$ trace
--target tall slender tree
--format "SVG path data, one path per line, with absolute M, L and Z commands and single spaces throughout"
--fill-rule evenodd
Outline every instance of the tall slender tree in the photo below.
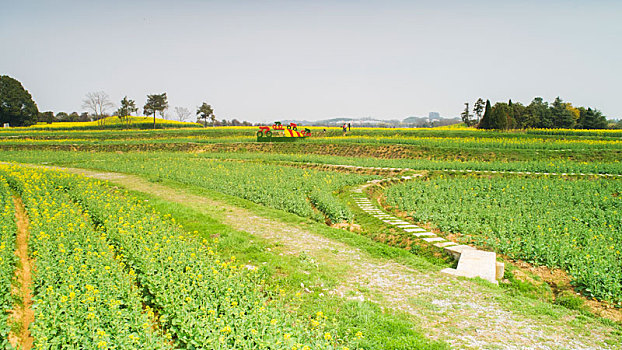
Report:
M 492 111 L 491 105 L 489 100 L 486 100 L 485 109 L 483 116 L 478 126 L 478 128 L 483 129 L 492 129 L 491 122 L 491 109 Z

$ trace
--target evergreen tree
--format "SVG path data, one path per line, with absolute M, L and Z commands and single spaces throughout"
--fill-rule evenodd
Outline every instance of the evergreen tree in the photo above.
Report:
M 494 107 L 492 108 L 490 120 L 491 120 L 490 128 L 497 130 L 504 130 L 508 128 L 508 121 L 510 117 L 509 114 L 510 109 L 508 104 L 502 103 L 496 103 Z
M 205 102 L 203 102 L 203 104 L 199 107 L 198 108 L 195 115 L 199 115 L 199 118 L 203 118 L 204 120 L 204 126 L 208 125 L 207 124 L 207 120 L 208 118 L 212 121 L 212 126 L 215 126 L 216 118 L 214 114 L 213 108 Z M 227 123 L 226 122 L 223 118 L 223 123 Z
M 511 98 L 508 102 L 508 114 L 506 124 L 506 129 L 514 129 L 515 127 L 516 122 L 515 121 L 516 116 L 514 114 L 514 109 L 513 104 Z
M 553 124 L 552 113 L 548 105 L 548 102 L 544 101 L 541 97 L 536 97 L 527 108 L 527 117 L 524 123 L 524 127 L 529 128 L 529 127 L 536 128 L 552 128 Z
M 135 101 L 127 98 L 127 96 L 126 96 L 121 100 L 120 105 L 121 103 L 120 107 L 115 113 L 123 122 L 129 124 L 131 119 L 130 118 L 131 114 L 136 112 L 139 110 L 138 109 L 135 104 Z
M 524 105 L 519 102 L 516 102 L 512 104 L 512 109 L 513 123 L 511 126 L 512 129 L 524 129 L 525 127 L 525 123 L 528 117 L 528 114 L 527 109 Z
M 596 110 L 592 110 L 591 108 L 586 109 L 580 106 L 579 110 L 580 112 L 580 116 L 576 126 L 577 128 L 588 129 L 604 129 L 608 127 L 608 124 L 605 116 L 602 115 L 600 111 Z
M 156 112 L 160 112 L 161 116 L 163 116 L 165 111 L 168 107 L 167 96 L 165 92 L 161 94 L 147 95 L 147 101 L 143 108 L 145 115 L 149 115 L 153 114 L 154 122 L 154 130 L 156 127 Z
M 575 119 L 572 112 L 567 109 L 567 104 L 563 102 L 558 95 L 555 100 L 551 106 L 551 111 L 553 122 L 553 128 L 565 128 L 567 129 L 575 127 Z
M 492 129 L 491 124 L 491 105 L 489 100 L 486 100 L 486 102 L 483 116 L 478 126 L 478 128 L 483 129 Z
M 135 101 L 127 98 L 127 96 L 126 96 L 121 100 L 120 104 L 120 108 L 114 113 L 118 116 L 121 117 L 126 117 L 138 111 L 138 109 L 135 104 Z

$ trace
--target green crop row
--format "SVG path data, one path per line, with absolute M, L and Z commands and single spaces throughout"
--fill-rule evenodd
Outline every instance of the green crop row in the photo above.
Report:
M 386 190 L 387 204 L 408 212 L 417 222 L 431 222 L 444 232 L 461 234 L 464 241 L 487 247 L 516 259 L 524 259 L 531 263 L 563 268 L 568 271 L 578 289 L 587 295 L 622 305 L 622 180 L 591 179 L 571 179 L 548 177 L 531 178 L 469 175 L 465 176 L 434 175 L 424 181 L 415 181 L 394 186 Z
M 0 347 L 5 348 L 8 344 L 8 334 L 10 330 L 10 325 L 8 321 L 9 311 L 12 307 L 11 287 L 14 275 L 16 262 L 15 249 L 15 242 L 17 227 L 15 221 L 15 210 L 9 186 L 4 176 L 0 175 L 0 208 L 2 208 L 2 212 L 0 212 Z
M 335 156 L 303 153 L 291 154 L 244 152 L 229 153 L 203 153 L 180 156 L 177 159 L 190 158 L 202 158 L 248 160 L 263 162 L 275 162 L 280 164 L 284 162 L 322 164 L 349 165 L 369 167 L 409 168 L 415 170 L 446 170 L 450 169 L 459 170 L 490 171 L 518 171 L 541 172 L 570 173 L 615 174 L 622 174 L 622 164 L 619 160 L 612 162 L 580 162 L 563 159 L 540 161 L 456 161 L 417 159 L 387 159 L 364 157 Z M 46 159 L 63 159 L 69 162 L 73 159 L 91 167 L 97 167 L 98 158 L 112 158 L 103 153 L 92 153 L 88 156 L 96 160 L 89 165 L 85 155 L 81 156 L 76 153 L 56 153 L 56 156 L 48 152 L 44 153 Z M 7 159 L 22 159 L 27 162 L 36 162 L 43 157 L 34 153 L 15 153 Z M 156 157 L 160 154 L 169 156 L 170 153 L 160 152 L 154 152 L 152 157 Z
M 471 137 L 405 137 L 401 135 L 397 135 L 393 137 L 377 137 L 353 135 L 344 137 L 335 137 L 328 139 L 319 138 L 306 141 L 323 143 L 328 141 L 332 143 L 390 145 L 403 145 L 416 146 L 426 148 L 457 148 L 463 150 L 471 149 L 508 150 L 540 150 L 544 151 L 565 150 L 622 150 L 622 142 L 618 139 L 572 139 L 568 140 L 560 138 L 520 138 L 506 137 L 502 134 L 498 134 L 497 137 L 479 137 L 475 135 Z
M 160 321 L 175 337 L 180 346 L 190 349 L 335 349 L 342 343 L 335 332 L 328 328 L 321 312 L 302 320 L 277 301 L 281 299 L 280 293 L 266 290 L 262 275 L 256 267 L 242 265 L 233 257 L 225 261 L 220 261 L 207 241 L 190 234 L 185 234 L 172 218 L 163 221 L 156 213 L 145 208 L 126 195 L 106 188 L 102 183 L 66 177 L 60 177 L 72 198 L 84 208 L 118 249 L 119 257 L 135 271 L 139 283 L 144 289 L 147 303 L 154 305 L 159 311 Z
M 182 176 L 172 176 L 166 174 L 161 164 L 170 168 L 174 164 L 166 165 L 168 159 L 181 166 L 192 166 L 204 159 L 224 160 L 228 159 L 243 160 L 250 160 L 267 163 L 293 162 L 298 163 L 339 164 L 372 167 L 384 167 L 407 168 L 418 170 L 443 170 L 448 169 L 471 170 L 518 171 L 571 173 L 593 173 L 622 174 L 622 162 L 618 160 L 607 162 L 581 162 L 567 159 L 517 161 L 496 161 L 405 159 L 386 159 L 370 157 L 326 155 L 307 153 L 301 148 L 299 153 L 224 152 L 212 153 L 154 152 L 132 152 L 120 154 L 112 152 L 79 152 L 39 150 L 35 151 L 0 151 L 0 160 L 17 162 L 54 164 L 102 170 L 117 171 L 154 177 L 158 176 L 177 181 Z M 196 178 L 184 181 L 202 186 L 200 182 L 203 175 L 195 173 Z M 239 195 L 237 189 L 228 189 L 227 194 Z M 229 180 L 235 180 L 238 174 L 234 172 Z
M 35 319 L 30 328 L 37 349 L 164 349 L 171 348 L 166 340 L 153 325 L 153 317 L 143 311 L 140 295 L 133 274 L 124 272 L 124 265 L 117 257 L 105 234 L 94 230 L 88 219 L 48 175 L 40 171 L 2 166 L 2 171 L 21 195 L 28 213 L 30 225 L 29 252 L 35 262 L 33 275 Z
M 333 222 L 338 222 L 352 219 L 352 214 L 348 208 L 335 197 L 334 192 L 346 186 L 357 184 L 376 177 L 327 171 L 308 170 L 269 164 L 234 162 L 208 158 L 180 153 L 131 153 L 127 154 L 105 153 L 101 154 L 83 153 L 61 153 L 67 156 L 63 161 L 76 161 L 75 166 L 94 167 L 98 169 L 143 175 L 154 180 L 170 180 L 243 198 L 259 204 L 323 221 L 325 216 Z M 48 161 L 62 158 L 52 152 L 30 153 L 40 159 L 44 154 L 49 155 Z
M 35 319 L 30 328 L 36 348 L 101 349 L 136 349 L 171 348 L 202 349 L 348 349 L 361 339 L 350 334 L 338 335 L 321 311 L 306 317 L 299 317 L 294 310 L 288 310 L 283 290 L 269 290 L 266 286 L 264 273 L 254 267 L 238 263 L 234 257 L 221 262 L 207 242 L 191 234 L 186 234 L 172 218 L 163 219 L 154 211 L 142 206 L 140 202 L 99 182 L 60 172 L 1 165 L 0 172 L 22 197 L 30 219 L 30 254 L 35 262 L 35 272 L 33 276 Z
M 109 123 L 104 127 L 97 125 L 85 123 L 72 123 L 79 128 L 63 127 L 69 125 L 59 123 L 28 128 L 10 128 L 0 130 L 0 139 L 14 137 L 29 137 L 38 139 L 87 138 L 105 139 L 162 137 L 167 138 L 182 137 L 191 139 L 204 137 L 211 138 L 245 136 L 254 136 L 259 127 L 212 127 L 204 128 L 199 124 L 183 123 L 173 124 L 160 121 L 155 125 L 160 128 L 154 130 L 152 121 L 147 119 L 132 124 L 132 129 L 123 129 L 124 125 L 117 123 L 113 125 Z M 420 138 L 473 138 L 484 139 L 488 138 L 521 139 L 571 139 L 578 140 L 601 139 L 615 139 L 622 136 L 622 130 L 589 130 L 567 129 L 531 129 L 523 131 L 493 131 L 464 128 L 449 129 L 445 128 L 363 128 L 353 127 L 348 136 L 392 139 L 397 138 L 415 139 Z M 310 127 L 312 138 L 340 138 L 344 135 L 340 127 Z M 173 129 L 162 129 L 162 127 L 173 127 Z M 178 127 L 188 127 L 183 129 Z

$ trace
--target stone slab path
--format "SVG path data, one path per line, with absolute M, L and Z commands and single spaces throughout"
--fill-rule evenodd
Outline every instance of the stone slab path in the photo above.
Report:
M 364 189 L 371 185 L 380 184 L 386 182 L 410 180 L 417 177 L 417 175 L 405 177 L 396 177 L 378 180 L 373 180 L 363 185 L 355 187 L 351 190 L 353 200 L 364 212 L 373 216 L 385 223 L 396 227 L 407 233 L 412 233 L 412 235 L 423 241 L 436 247 L 445 250 L 458 260 L 458 265 L 456 269 L 450 268 L 443 269 L 441 272 L 450 275 L 471 278 L 479 277 L 495 284 L 499 284 L 497 280 L 503 278 L 503 263 L 497 262 L 495 253 L 480 250 L 467 246 L 460 246 L 460 248 L 455 248 L 458 244 L 441 237 L 418 226 L 387 214 L 373 204 L 370 199 L 364 196 Z M 461 253 L 465 250 L 466 254 Z

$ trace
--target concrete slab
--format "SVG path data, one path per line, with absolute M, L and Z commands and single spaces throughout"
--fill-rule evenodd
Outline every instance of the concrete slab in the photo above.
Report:
M 496 262 L 496 279 L 499 280 L 503 279 L 504 275 L 504 263 L 498 262 Z
M 430 232 L 417 232 L 412 234 L 415 236 L 418 237 L 433 236 L 437 236 L 434 233 Z
M 384 220 L 384 222 L 385 222 L 392 225 L 402 225 L 407 224 L 409 223 L 399 220 Z
M 420 228 L 419 226 L 411 224 L 407 224 L 409 225 L 399 225 L 396 227 L 405 229 L 416 228 Z
M 456 245 L 458 246 L 445 247 L 445 251 L 446 251 L 451 254 L 454 258 L 455 259 L 459 259 L 461 254 L 464 250 L 474 250 L 476 249 L 472 247 L 467 245 Z
M 480 277 L 492 283 L 497 284 L 496 275 L 496 255 L 494 252 L 490 252 L 473 249 L 469 249 L 462 251 L 456 270 L 456 272 L 461 274 L 466 277 Z
M 447 241 L 444 238 L 440 237 L 430 237 L 428 238 L 423 238 L 423 240 L 429 243 L 434 242 L 438 242 Z
M 454 242 L 448 241 L 446 242 L 442 242 L 436 243 L 433 245 L 439 248 L 443 248 L 449 246 L 458 245 Z

